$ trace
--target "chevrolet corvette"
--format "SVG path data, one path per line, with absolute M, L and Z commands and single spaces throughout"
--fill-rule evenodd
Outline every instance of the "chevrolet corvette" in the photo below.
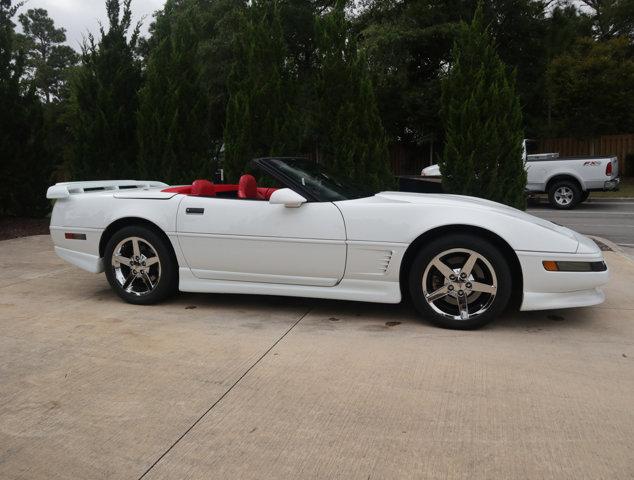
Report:
M 455 195 L 384 192 L 368 196 L 324 173 L 317 165 L 301 158 L 261 158 L 252 161 L 250 170 L 235 185 L 214 184 L 208 180 L 195 180 L 191 185 L 169 186 L 160 182 L 127 180 L 58 183 L 48 189 L 47 197 L 55 201 L 49 226 L 56 253 L 70 263 L 95 274 L 104 272 L 113 290 L 125 301 L 135 304 L 154 304 L 179 290 L 185 292 L 236 293 L 309 297 L 398 304 L 406 296 L 424 317 L 444 328 L 473 329 L 492 321 L 510 305 L 526 311 L 597 305 L 605 300 L 600 286 L 608 282 L 609 273 L 600 250 L 593 241 L 573 231 L 506 206 L 482 199 Z M 256 178 L 267 183 L 258 186 Z

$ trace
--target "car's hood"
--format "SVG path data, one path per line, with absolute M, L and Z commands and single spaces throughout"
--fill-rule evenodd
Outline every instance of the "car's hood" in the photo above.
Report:
M 517 221 L 526 226 L 521 230 L 530 231 L 534 235 L 539 235 L 533 228 L 541 228 L 564 236 L 577 242 L 578 252 L 591 250 L 595 251 L 597 247 L 591 240 L 569 229 L 526 213 L 520 210 L 495 202 L 479 198 L 466 196 L 445 194 L 430 194 L 386 191 L 371 197 L 352 201 L 355 203 L 360 202 L 369 204 L 410 204 L 428 207 L 434 212 L 447 212 L 446 214 L 451 216 L 455 215 L 463 219 L 467 216 L 472 219 L 477 219 L 476 225 L 481 221 L 495 217 L 498 219 L 496 225 L 519 225 Z M 509 218 L 508 222 L 503 221 L 505 217 Z
M 518 209 L 502 204 L 481 198 L 461 195 L 441 194 L 427 194 L 407 192 L 397 192 L 387 191 L 375 195 L 378 197 L 394 201 L 421 204 L 437 207 L 449 206 L 469 208 L 482 211 L 482 210 L 491 211 L 523 220 L 539 226 L 563 233 L 575 239 L 575 232 L 565 227 L 560 226 L 548 221 L 526 213 Z
M 535 217 L 515 208 L 492 201 L 481 198 L 461 195 L 441 194 L 434 194 L 407 192 L 401 192 L 385 191 L 374 196 L 392 201 L 438 206 L 461 206 L 467 208 L 474 208 L 480 210 L 492 210 L 509 215 L 531 220 L 543 225 L 551 224 L 551 222 Z

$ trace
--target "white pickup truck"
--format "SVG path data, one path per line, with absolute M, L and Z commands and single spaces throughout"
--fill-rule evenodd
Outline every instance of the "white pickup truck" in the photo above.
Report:
M 592 191 L 618 190 L 620 180 L 618 174 L 618 161 L 616 156 L 598 156 L 560 157 L 558 153 L 529 154 L 536 142 L 529 140 L 523 140 L 523 156 L 527 173 L 527 182 L 526 189 L 528 194 L 547 193 L 551 205 L 558 209 L 569 209 L 586 200 Z M 422 170 L 421 175 L 425 177 L 441 177 L 439 165 L 432 165 Z

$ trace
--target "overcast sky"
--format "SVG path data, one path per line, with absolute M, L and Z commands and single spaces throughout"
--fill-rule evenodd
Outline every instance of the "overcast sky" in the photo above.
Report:
M 68 44 L 79 51 L 83 36 L 89 31 L 94 33 L 98 31 L 99 20 L 107 26 L 105 10 L 105 0 L 28 0 L 18 12 L 23 12 L 31 8 L 44 8 L 49 12 L 49 16 L 53 19 L 57 27 L 62 27 L 66 29 Z M 143 19 L 143 25 L 142 30 L 143 34 L 147 33 L 147 29 L 152 19 L 153 12 L 161 8 L 166 0 L 132 0 L 132 9 L 135 21 Z
M 83 36 L 89 31 L 97 34 L 99 21 L 106 24 L 105 7 L 105 0 L 26 0 L 25 4 L 18 12 L 23 12 L 30 8 L 42 8 L 46 9 L 55 22 L 56 26 L 65 28 L 67 35 L 67 43 L 79 51 Z M 166 0 L 132 0 L 132 9 L 134 16 L 134 21 L 143 20 L 142 34 L 146 34 L 154 12 L 162 7 Z M 572 0 L 579 6 L 579 0 Z M 15 21 L 17 25 L 17 17 Z

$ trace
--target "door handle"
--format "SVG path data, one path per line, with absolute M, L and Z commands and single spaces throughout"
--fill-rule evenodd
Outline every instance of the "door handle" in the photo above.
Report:
M 204 214 L 204 208 L 186 208 L 186 214 L 191 215 L 200 215 Z

